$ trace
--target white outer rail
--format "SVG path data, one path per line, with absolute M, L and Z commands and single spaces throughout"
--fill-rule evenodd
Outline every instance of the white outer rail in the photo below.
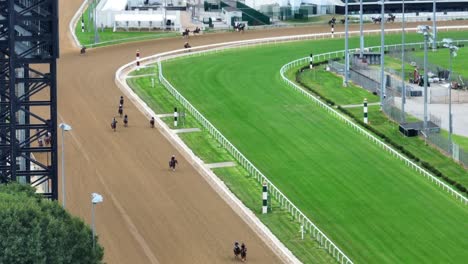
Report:
M 286 209 L 293 217 L 304 226 L 304 230 L 310 232 L 313 238 L 336 260 L 342 264 L 353 264 L 354 262 L 337 246 L 300 210 L 262 173 L 231 143 L 186 99 L 164 78 L 160 61 L 181 56 L 191 56 L 205 54 L 238 47 L 242 47 L 255 46 L 263 44 L 272 44 L 284 42 L 303 40 L 332 38 L 331 33 L 320 33 L 318 34 L 310 34 L 267 38 L 229 42 L 201 46 L 191 48 L 191 52 L 188 53 L 186 49 L 181 49 L 157 54 L 140 59 L 141 65 L 147 65 L 157 62 L 159 69 L 159 77 L 161 82 L 192 115 L 216 138 L 247 171 L 253 175 L 258 182 L 267 184 L 269 192 L 279 202 L 281 207 Z M 136 67 L 136 60 L 124 65 L 117 70 L 115 76 L 115 81 L 118 83 L 126 78 L 122 78 Z M 468 26 L 448 26 L 444 27 L 439 27 L 438 30 L 457 30 L 468 29 Z M 346 118 L 303 90 L 299 88 L 299 90 L 311 97 L 318 103 L 324 107 L 327 107 L 335 113 L 346 119 Z M 365 32 L 367 35 L 372 34 L 379 34 L 381 30 L 370 30 Z M 335 32 L 334 37 L 344 37 L 344 32 Z M 386 32 L 401 32 L 401 29 L 390 29 Z M 359 35 L 359 31 L 351 31 L 348 35 Z M 416 31 L 416 28 L 407 28 L 406 31 Z

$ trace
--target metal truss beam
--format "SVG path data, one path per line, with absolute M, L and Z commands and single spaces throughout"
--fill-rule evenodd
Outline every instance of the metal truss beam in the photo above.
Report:
M 58 37 L 58 0 L 0 0 L 0 182 L 7 183 L 13 181 L 17 181 L 30 184 L 37 187 L 46 197 L 57 199 L 58 195 L 57 172 L 57 103 L 56 60 L 59 54 Z

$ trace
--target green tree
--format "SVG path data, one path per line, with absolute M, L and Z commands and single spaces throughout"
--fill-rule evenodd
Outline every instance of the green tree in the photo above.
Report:
M 97 242 L 93 250 L 91 229 L 80 219 L 72 216 L 67 212 L 56 202 L 44 199 L 35 193 L 32 187 L 14 183 L 0 186 L 0 263 L 16 264 L 25 263 L 44 264 L 87 263 L 91 264 L 102 263 L 103 249 Z

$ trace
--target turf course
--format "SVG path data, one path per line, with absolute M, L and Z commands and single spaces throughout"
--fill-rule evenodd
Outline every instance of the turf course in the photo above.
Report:
M 244 49 L 164 63 L 166 76 L 194 105 L 300 208 L 317 224 L 357 263 L 464 263 L 468 255 L 468 237 L 465 233 L 468 229 L 468 208 L 392 157 L 340 122 L 282 83 L 278 72 L 281 66 L 295 58 L 307 56 L 312 49 L 314 53 L 342 49 L 342 39 Z M 408 36 L 409 41 L 420 41 L 418 36 Z M 368 39 L 368 45 L 377 45 L 377 41 Z M 357 47 L 357 40 L 352 40 L 351 46 Z M 400 36 L 395 36 L 392 41 L 397 41 Z

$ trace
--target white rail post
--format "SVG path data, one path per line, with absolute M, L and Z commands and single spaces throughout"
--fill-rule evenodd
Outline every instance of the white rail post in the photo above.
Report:
M 267 183 L 265 182 L 263 182 L 262 191 L 263 206 L 262 207 L 262 214 L 266 214 L 268 210 L 268 190 Z
M 177 107 L 174 107 L 174 127 L 177 127 L 178 125 L 178 114 Z
M 313 55 L 311 52 L 310 57 L 310 69 L 313 69 Z
M 368 124 L 368 102 L 366 97 L 364 100 L 363 106 L 364 108 L 364 123 L 367 124 Z

